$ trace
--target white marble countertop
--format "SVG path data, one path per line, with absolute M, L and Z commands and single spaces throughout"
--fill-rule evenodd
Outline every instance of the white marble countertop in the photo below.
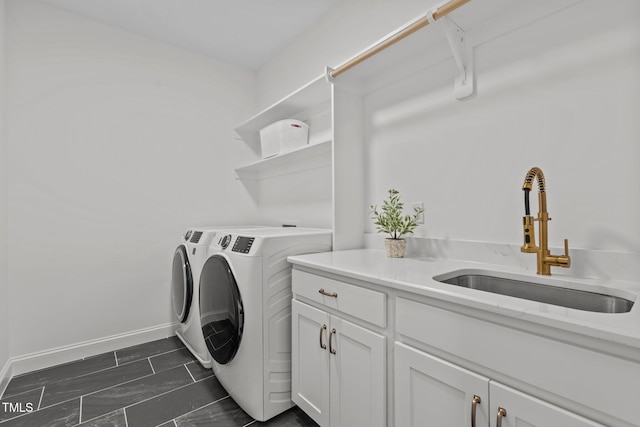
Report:
M 640 361 L 640 309 L 640 282 L 573 278 L 555 269 L 552 276 L 540 276 L 533 272 L 516 267 L 441 258 L 388 258 L 384 251 L 364 249 L 294 256 L 288 258 L 294 266 L 316 270 L 372 283 L 401 291 L 423 296 L 511 318 L 515 318 L 546 327 L 628 347 L 632 354 L 638 353 L 636 360 Z M 613 314 L 592 312 L 573 309 L 446 284 L 432 278 L 459 270 L 474 273 L 481 271 L 495 273 L 503 277 L 559 286 L 616 296 L 635 301 L 632 309 L 626 313 Z M 612 349 L 613 354 L 619 352 Z

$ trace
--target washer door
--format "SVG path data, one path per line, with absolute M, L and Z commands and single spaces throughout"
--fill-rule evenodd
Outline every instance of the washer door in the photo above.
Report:
M 238 349 L 242 337 L 244 321 L 244 310 L 238 286 L 232 271 L 225 257 L 218 255 L 213 255 L 206 262 L 203 268 L 200 279 L 200 310 L 202 330 L 207 347 L 214 360 L 220 364 L 225 364 L 232 360 Z
M 187 319 L 192 300 L 193 290 L 193 278 L 191 269 L 187 254 L 186 246 L 182 245 L 176 249 L 173 260 L 172 271 L 172 299 L 174 311 L 179 321 L 183 324 Z

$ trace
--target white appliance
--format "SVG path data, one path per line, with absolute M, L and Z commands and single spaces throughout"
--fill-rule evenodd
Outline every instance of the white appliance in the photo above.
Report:
M 291 265 L 286 261 L 289 255 L 331 251 L 332 233 L 327 230 L 298 228 L 266 228 L 268 229 L 227 230 L 225 235 L 213 241 L 210 247 L 210 254 L 203 267 L 200 279 L 200 313 L 203 336 L 212 359 L 213 370 L 221 384 L 241 408 L 256 420 L 265 421 L 293 406 L 291 398 Z
M 172 303 L 176 317 L 180 323 L 176 334 L 186 347 L 205 368 L 211 368 L 211 357 L 203 338 L 200 322 L 199 289 L 200 272 L 208 256 L 208 251 L 212 241 L 221 234 L 224 229 L 235 228 L 239 226 L 217 226 L 213 227 L 197 227 L 189 229 L 182 237 L 181 241 L 174 254 L 172 268 Z M 243 226 L 243 228 L 258 228 L 261 226 Z

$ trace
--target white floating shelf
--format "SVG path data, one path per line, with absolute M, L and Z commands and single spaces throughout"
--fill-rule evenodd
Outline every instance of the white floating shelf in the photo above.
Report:
M 326 166 L 331 164 L 332 158 L 331 154 L 332 148 L 331 140 L 322 142 L 306 146 L 243 166 L 235 169 L 237 179 L 252 180 L 256 180 L 289 174 L 300 171 Z
M 314 115 L 330 109 L 331 95 L 331 86 L 326 80 L 323 74 L 291 94 L 246 121 L 234 129 L 240 138 L 248 143 L 259 142 L 259 131 L 266 126 L 279 120 L 286 119 L 294 119 L 305 121 Z

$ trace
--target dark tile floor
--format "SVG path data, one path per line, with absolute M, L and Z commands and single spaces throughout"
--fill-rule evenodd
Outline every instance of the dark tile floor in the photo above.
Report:
M 221 427 L 263 426 L 312 427 L 318 426 L 309 417 L 296 407 L 264 423 L 253 420 L 232 400 L 216 379 L 212 371 L 203 368 L 176 337 L 172 337 L 25 374 L 12 378 L 0 401 L 0 426 L 55 427 L 71 426 L 154 427 L 212 426 Z

